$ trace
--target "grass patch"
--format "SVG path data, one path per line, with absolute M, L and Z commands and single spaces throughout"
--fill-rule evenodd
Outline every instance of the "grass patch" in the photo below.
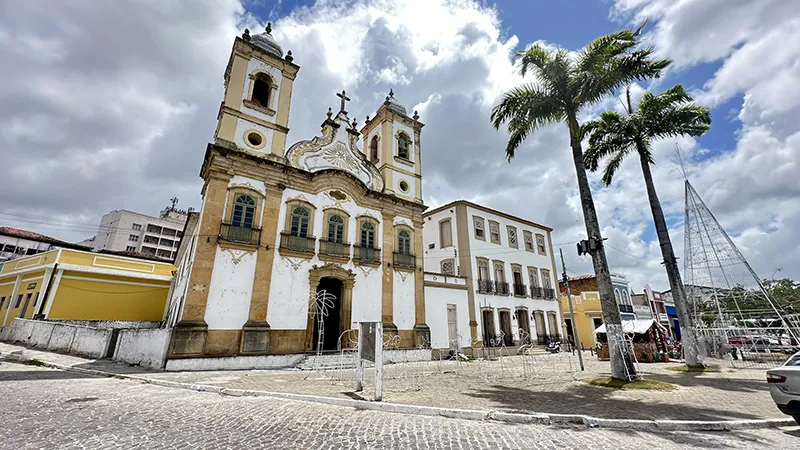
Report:
M 596 378 L 590 378 L 579 380 L 590 385 L 604 387 L 619 389 L 637 390 L 648 390 L 667 391 L 675 389 L 675 386 L 670 383 L 661 381 L 648 379 L 631 381 L 614 379 L 610 377 L 600 377 Z
M 27 360 L 22 362 L 23 364 L 33 366 L 43 366 L 46 364 L 40 360 L 33 358 L 34 359 Z
M 666 370 L 677 372 L 717 372 L 721 371 L 718 368 L 712 367 L 694 366 L 681 365 L 677 366 L 672 366 L 663 368 Z

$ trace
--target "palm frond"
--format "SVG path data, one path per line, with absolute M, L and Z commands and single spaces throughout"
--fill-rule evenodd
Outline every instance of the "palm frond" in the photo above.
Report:
M 513 89 L 506 93 L 502 101 L 492 109 L 490 118 L 494 127 L 498 129 L 506 122 L 510 135 L 506 150 L 506 155 L 509 160 L 514 157 L 515 151 L 532 132 L 541 127 L 564 120 L 565 114 L 563 105 L 559 99 L 546 90 L 533 84 L 527 84 Z
M 614 175 L 616 173 L 625 157 L 630 151 L 630 147 L 614 154 L 612 158 L 608 162 L 605 167 L 603 173 L 601 180 L 604 185 L 608 186 L 612 183 Z
M 601 160 L 620 152 L 628 152 L 635 147 L 631 131 L 634 126 L 628 116 L 623 116 L 613 111 L 606 111 L 596 120 L 586 123 L 583 128 L 589 133 L 589 145 L 584 154 L 584 160 L 587 170 L 595 171 L 599 168 Z

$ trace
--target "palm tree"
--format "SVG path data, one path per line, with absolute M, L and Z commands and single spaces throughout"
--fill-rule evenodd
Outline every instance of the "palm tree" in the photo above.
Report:
M 519 52 L 520 62 L 520 73 L 523 77 L 530 72 L 537 76 L 537 82 L 516 87 L 505 94 L 502 101 L 492 109 L 491 120 L 496 129 L 506 123 L 510 135 L 505 152 L 509 161 L 526 138 L 539 129 L 548 125 L 563 122 L 567 125 L 587 234 L 598 244 L 592 256 L 609 343 L 612 378 L 623 379 L 636 376 L 635 369 L 625 346 L 619 310 L 614 296 L 599 224 L 584 164 L 581 127 L 578 118 L 581 109 L 597 102 L 633 81 L 658 77 L 671 61 L 652 59 L 653 48 L 637 49 L 643 25 L 636 30 L 623 30 L 597 38 L 589 44 L 574 58 L 564 49 L 548 50 L 537 44 Z
M 638 154 L 642 169 L 649 201 L 665 267 L 682 330 L 684 357 L 688 366 L 703 365 L 698 356 L 698 342 L 692 317 L 689 313 L 683 285 L 661 205 L 655 189 L 650 167 L 654 162 L 652 152 L 652 140 L 685 135 L 697 137 L 709 130 L 711 121 L 709 109 L 692 103 L 692 99 L 680 84 L 658 95 L 645 93 L 636 110 L 631 105 L 630 88 L 626 89 L 627 115 L 607 110 L 596 120 L 585 124 L 584 133 L 590 134 L 589 147 L 585 156 L 586 167 L 592 171 L 597 170 L 602 159 L 608 158 L 603 172 L 602 181 L 606 186 L 610 185 L 614 176 L 625 156 L 631 153 Z

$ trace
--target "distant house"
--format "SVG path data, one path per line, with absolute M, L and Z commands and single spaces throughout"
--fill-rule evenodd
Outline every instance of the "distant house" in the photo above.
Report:
M 9 227 L 0 227 L 0 263 L 22 257 L 49 251 L 58 248 L 63 248 L 79 250 L 92 250 L 88 247 L 63 241 L 31 231 Z

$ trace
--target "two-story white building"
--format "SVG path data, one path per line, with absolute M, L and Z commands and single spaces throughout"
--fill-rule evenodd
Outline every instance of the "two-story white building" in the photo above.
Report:
M 562 331 L 555 279 L 556 269 L 552 246 L 551 228 L 514 216 L 466 201 L 460 200 L 423 213 L 423 236 L 425 271 L 465 277 L 468 289 L 467 314 L 450 314 L 461 319 L 457 325 L 464 346 L 499 346 L 502 340 L 507 346 L 524 344 L 529 340 L 542 345 L 552 339 L 561 339 Z M 428 314 L 428 323 L 432 330 L 446 328 L 436 317 Z M 429 311 L 437 302 L 437 298 L 427 298 Z M 432 342 L 433 347 L 441 347 L 440 343 Z M 447 305 L 452 310 L 457 305 Z

